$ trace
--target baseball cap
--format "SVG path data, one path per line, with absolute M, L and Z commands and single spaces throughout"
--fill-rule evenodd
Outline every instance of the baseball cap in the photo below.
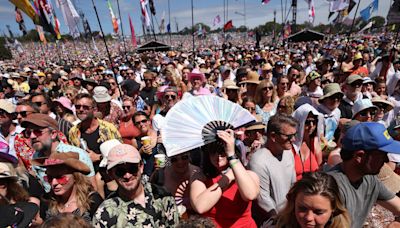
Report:
M 99 166 L 100 167 L 107 167 L 108 155 L 112 148 L 118 145 L 122 144 L 119 140 L 115 139 L 111 139 L 104 142 L 100 145 L 100 150 L 102 154 L 103 158 L 100 163 Z
M 346 80 L 346 84 L 350 85 L 351 84 L 356 81 L 361 80 L 359 81 L 363 81 L 363 78 L 359 75 L 351 75 L 347 77 Z
M 114 146 L 110 151 L 107 158 L 108 159 L 107 164 L 107 170 L 111 169 L 117 165 L 125 163 L 138 163 L 141 161 L 141 157 L 137 149 L 131 145 L 127 144 L 119 144 L 121 145 Z
M 350 128 L 346 133 L 342 141 L 342 147 L 345 151 L 370 150 L 379 150 L 383 152 L 389 153 L 400 154 L 400 142 L 393 139 L 389 134 L 386 128 L 382 124 L 374 122 L 364 122 L 356 125 Z
M 34 113 L 29 115 L 29 118 L 24 119 L 21 123 L 21 126 L 25 128 L 30 124 L 45 128 L 46 127 L 50 127 L 54 129 L 58 130 L 58 125 L 57 121 L 52 118 L 48 115 L 39 113 Z

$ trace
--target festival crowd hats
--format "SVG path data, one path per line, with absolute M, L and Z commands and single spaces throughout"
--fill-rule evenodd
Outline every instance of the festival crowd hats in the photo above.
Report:
M 9 162 L 15 164 L 13 165 L 17 165 L 18 163 L 18 159 L 15 153 L 15 150 L 11 150 L 9 149 L 9 145 L 5 142 L 4 141 L 0 141 L 0 161 Z
M 346 84 L 349 85 L 353 83 L 354 82 L 359 81 L 363 81 L 363 78 L 359 75 L 353 74 L 355 75 L 351 75 L 346 78 Z
M 141 161 L 141 157 L 137 149 L 131 145 L 125 144 L 121 144 L 113 147 L 110 151 L 107 157 L 108 161 L 107 162 L 107 170 L 109 170 L 116 166 L 120 164 L 127 163 L 138 163 Z
M 393 103 L 380 97 L 381 96 L 376 96 L 378 97 L 373 97 L 371 100 L 374 105 L 379 106 L 377 105 L 382 104 L 386 106 L 386 109 L 384 111 L 385 113 L 391 111 L 394 107 Z
M 319 101 L 321 101 L 327 98 L 336 94 L 340 94 L 343 98 L 343 94 L 344 95 L 340 88 L 340 85 L 337 83 L 331 83 L 327 85 L 326 85 L 323 90 L 323 97 L 322 95 L 319 99 Z
M 16 204 L 2 205 L 0 205 L 0 214 L 2 215 L 2 219 L 0 219 L 0 227 L 29 227 L 36 215 L 39 210 L 39 208 L 35 203 L 27 202 L 17 202 Z
M 5 111 L 10 114 L 14 113 L 15 111 L 16 106 L 11 102 L 8 100 L 4 99 L 0 99 L 0 109 Z
M 97 103 L 103 103 L 108 102 L 112 100 L 112 98 L 109 94 L 107 88 L 103 86 L 96 86 L 93 91 L 93 97 Z
M 18 180 L 18 178 L 16 174 L 15 170 L 14 170 L 5 162 L 0 162 L 0 179 L 11 179 Z
M 39 113 L 34 113 L 29 115 L 29 118 L 24 119 L 21 124 L 22 127 L 26 128 L 30 125 L 34 125 L 43 128 L 50 127 L 56 130 L 58 130 L 58 125 L 57 121 L 52 118 L 48 115 Z
M 107 167 L 108 157 L 108 155 L 112 148 L 118 145 L 122 144 L 119 140 L 115 139 L 111 139 L 104 142 L 100 145 L 100 150 L 103 158 L 100 163 L 99 166 L 100 167 Z
M 363 84 L 368 84 L 373 83 L 371 84 L 376 84 L 376 82 L 369 77 L 364 77 L 363 80 Z
M 238 84 L 243 84 L 247 83 L 252 84 L 259 84 L 260 82 L 259 78 L 260 78 L 259 74 L 258 73 L 254 71 L 251 71 L 247 73 L 247 79 L 243 81 L 242 81 Z
M 54 101 L 54 102 L 58 102 L 60 104 L 65 108 L 72 112 L 74 112 L 71 100 L 66 97 L 61 97 L 55 100 Z
M 188 80 L 190 81 L 194 81 L 192 80 L 198 79 L 203 82 L 206 81 L 206 78 L 203 72 L 202 74 L 200 71 L 201 70 L 195 69 L 190 73 L 188 75 Z
M 312 81 L 322 77 L 319 73 L 315 71 L 312 71 L 307 75 L 306 82 L 308 84 Z
M 373 104 L 370 99 L 359 99 L 355 101 L 353 106 L 352 108 L 353 114 L 352 118 L 353 118 L 360 112 L 367 109 L 372 109 L 376 110 L 378 109 L 377 106 L 373 105 Z
M 224 80 L 222 88 L 225 89 L 233 89 L 238 90 L 239 88 L 233 80 L 227 79 L 225 80 Z
M 49 157 L 45 158 L 38 158 L 33 160 L 32 162 L 38 164 L 39 164 L 39 166 L 47 168 L 47 170 L 52 169 L 57 169 L 65 171 L 71 173 L 78 172 L 86 175 L 90 173 L 90 168 L 84 163 L 79 160 L 79 154 L 74 152 L 58 153 L 57 151 L 56 153 L 52 153 Z

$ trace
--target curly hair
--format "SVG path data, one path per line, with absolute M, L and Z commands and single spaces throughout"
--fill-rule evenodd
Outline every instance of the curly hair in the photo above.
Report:
M 277 227 L 294 228 L 300 227 L 296 219 L 295 212 L 295 206 L 296 198 L 301 192 L 305 195 L 319 195 L 327 198 L 330 202 L 332 208 L 332 212 L 331 219 L 325 227 L 331 228 L 350 227 L 350 217 L 345 207 L 341 201 L 339 194 L 338 186 L 336 182 L 333 177 L 328 174 L 320 172 L 304 173 L 303 178 L 294 184 L 287 194 L 287 203 L 285 207 L 282 212 L 278 215 L 277 222 Z

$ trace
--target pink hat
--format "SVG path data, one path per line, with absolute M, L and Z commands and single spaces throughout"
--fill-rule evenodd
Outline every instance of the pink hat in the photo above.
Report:
M 188 80 L 191 81 L 195 79 L 199 79 L 203 82 L 206 81 L 205 75 L 202 73 L 197 69 L 193 69 L 191 73 L 188 74 Z
M 72 106 L 72 102 L 66 97 L 61 97 L 55 100 L 54 101 L 54 102 L 58 102 L 59 103 L 65 108 L 69 110 L 73 113 L 74 111 Z
M 125 163 L 138 163 L 141 161 L 141 157 L 137 149 L 131 145 L 127 144 L 121 144 L 113 147 L 110 151 L 107 158 L 108 159 L 107 164 L 107 170 L 109 170 L 117 165 Z

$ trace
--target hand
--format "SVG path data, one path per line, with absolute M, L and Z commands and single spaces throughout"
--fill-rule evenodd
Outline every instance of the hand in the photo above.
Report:
M 235 154 L 235 144 L 234 131 L 230 129 L 228 129 L 224 131 L 217 131 L 217 134 L 220 139 L 224 141 L 225 145 L 225 151 L 227 156 L 231 156 Z
M 255 150 L 260 148 L 262 144 L 261 143 L 260 141 L 256 140 L 255 139 L 251 145 L 251 150 Z
M 247 92 L 247 90 L 246 85 L 244 84 L 243 83 L 240 87 L 239 94 L 240 96 L 238 97 L 243 97 L 241 96 Z
M 152 153 L 152 149 L 151 145 L 143 145 L 142 148 L 141 147 L 143 153 L 150 154 Z
M 89 155 L 89 156 L 93 163 L 96 162 L 100 161 L 100 159 L 101 155 L 96 153 L 89 149 L 87 149 L 87 151 Z

